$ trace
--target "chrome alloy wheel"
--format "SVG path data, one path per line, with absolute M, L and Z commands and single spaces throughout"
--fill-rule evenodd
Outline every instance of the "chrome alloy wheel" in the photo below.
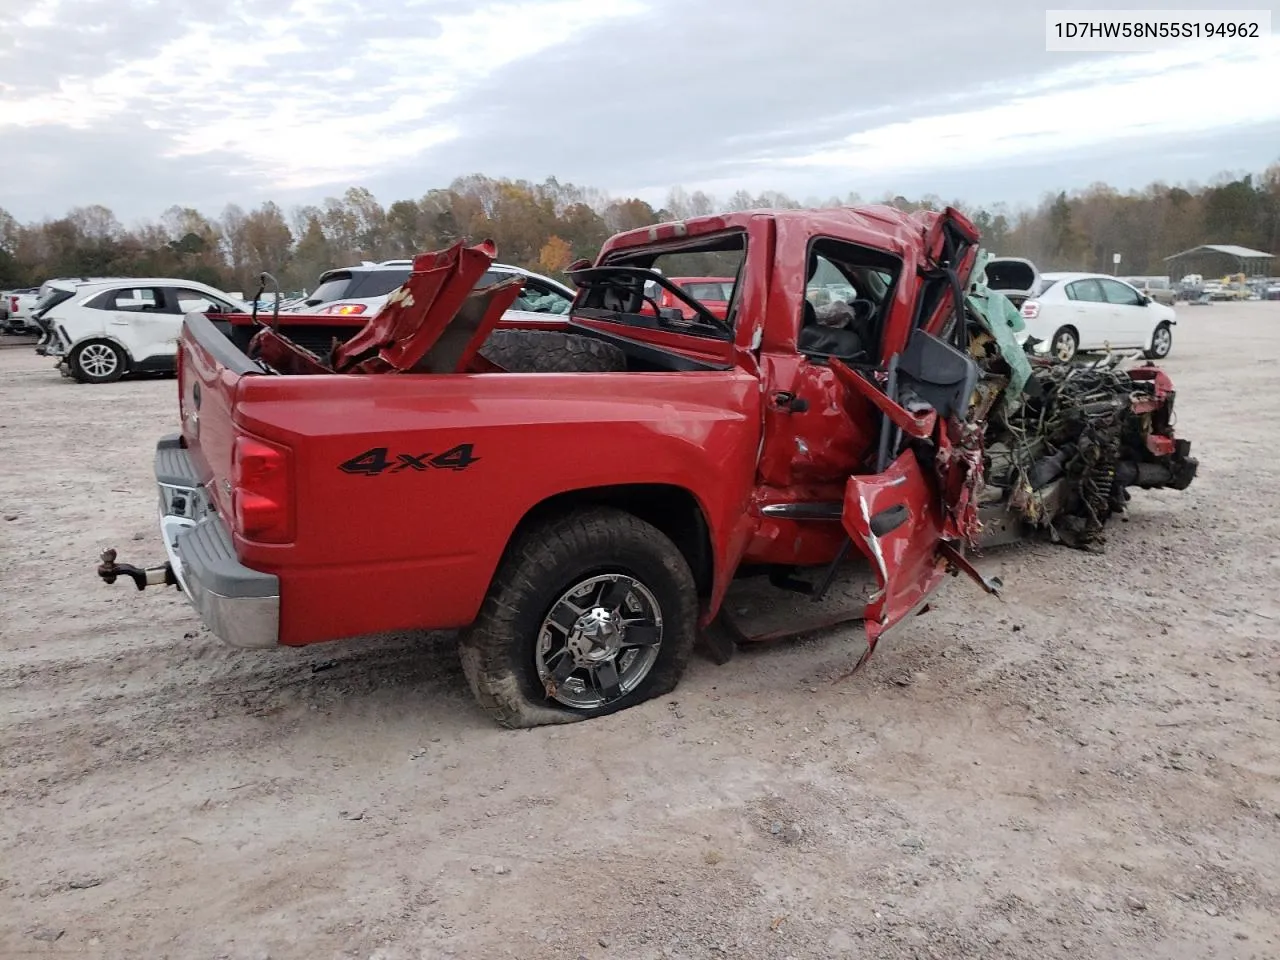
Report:
M 662 614 L 654 594 L 637 579 L 623 574 L 604 574 L 585 579 L 567 589 L 550 608 L 539 629 L 535 654 L 536 669 L 549 697 L 569 708 L 592 711 L 616 700 L 638 688 L 658 659 L 663 629 Z
M 115 350 L 106 343 L 90 343 L 81 348 L 78 358 L 79 365 L 86 375 L 96 378 L 100 378 L 112 375 L 119 365 L 119 358 Z
M 1158 357 L 1165 357 L 1169 352 L 1171 347 L 1172 337 L 1171 330 L 1166 326 L 1162 325 L 1154 332 L 1153 341 L 1153 348 L 1152 352 Z

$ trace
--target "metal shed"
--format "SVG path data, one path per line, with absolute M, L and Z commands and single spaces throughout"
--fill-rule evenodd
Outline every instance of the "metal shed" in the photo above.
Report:
M 1275 255 L 1233 244 L 1206 244 L 1163 258 L 1169 266 L 1171 279 L 1177 281 L 1189 273 L 1198 273 L 1206 277 L 1243 273 L 1248 277 L 1265 276 Z

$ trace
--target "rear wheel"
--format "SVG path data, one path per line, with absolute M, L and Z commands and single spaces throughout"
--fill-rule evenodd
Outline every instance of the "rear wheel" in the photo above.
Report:
M 1145 356 L 1149 359 L 1163 359 L 1170 353 L 1172 344 L 1172 333 L 1170 324 L 1163 322 L 1158 325 L 1153 333 L 1150 347 L 1145 352 Z
M 674 690 L 687 664 L 696 639 L 697 597 L 693 574 L 679 549 L 657 528 L 622 510 L 595 506 L 540 523 L 519 535 L 499 568 L 477 621 L 460 638 L 460 654 L 464 673 L 480 705 L 503 726 L 515 728 L 567 722 L 610 714 Z
M 1050 342 L 1050 353 L 1060 361 L 1068 362 L 1075 357 L 1078 347 L 1078 340 L 1075 330 L 1070 327 L 1061 327 L 1054 334 Z
M 498 330 L 491 333 L 480 349 L 481 355 L 509 372 L 617 372 L 626 370 L 626 357 L 618 346 L 591 337 L 555 331 L 521 330 Z
M 127 358 L 125 352 L 115 344 L 104 340 L 93 340 L 77 346 L 70 356 L 68 364 L 72 375 L 77 381 L 84 383 L 104 383 L 116 381 L 125 373 L 127 366 Z

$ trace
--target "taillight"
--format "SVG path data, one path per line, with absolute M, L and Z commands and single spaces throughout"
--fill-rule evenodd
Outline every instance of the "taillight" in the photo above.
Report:
M 19 309 L 19 297 L 15 296 L 10 296 L 10 313 L 17 313 Z
M 231 471 L 232 495 L 235 529 L 246 539 L 269 543 L 286 543 L 292 540 L 292 523 L 289 496 L 291 485 L 289 451 L 285 448 L 257 438 L 238 436 L 234 444 Z
M 1038 302 L 1032 301 L 1025 301 L 1021 309 L 1021 314 L 1024 319 L 1034 319 L 1038 317 L 1039 311 L 1039 306 Z
M 361 314 L 366 310 L 366 305 L 362 304 L 345 304 L 326 307 L 316 313 L 331 315 L 356 315 Z

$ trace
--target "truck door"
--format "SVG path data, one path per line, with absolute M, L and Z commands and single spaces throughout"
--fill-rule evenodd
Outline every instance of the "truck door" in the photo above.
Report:
M 854 545 L 867 556 L 880 586 L 867 605 L 864 615 L 869 648 L 873 648 L 881 635 L 924 605 L 946 575 L 946 561 L 938 549 L 943 542 L 943 520 L 937 488 L 925 475 L 913 450 L 907 449 L 880 474 L 850 477 L 846 488 L 842 522 Z
M 923 607 L 954 563 L 968 569 L 957 549 L 976 528 L 976 493 L 981 481 L 981 445 L 952 442 L 954 437 L 964 441 L 968 427 L 964 422 L 980 375 L 976 363 L 959 349 L 925 331 L 915 331 L 901 357 L 892 358 L 887 391 L 841 363 L 832 361 L 832 369 L 853 394 L 869 402 L 881 416 L 877 472 L 850 476 L 846 483 L 841 521 L 854 546 L 867 556 L 880 587 L 867 605 L 864 615 L 869 655 L 881 635 Z

